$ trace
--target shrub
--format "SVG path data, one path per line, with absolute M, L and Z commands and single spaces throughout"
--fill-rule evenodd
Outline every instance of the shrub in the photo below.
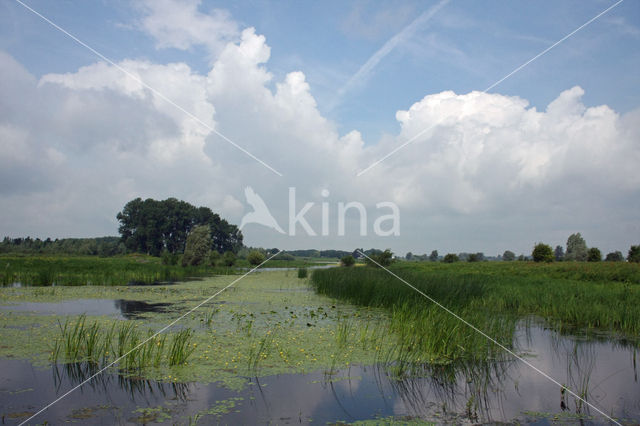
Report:
M 377 254 L 371 254 L 366 257 L 365 260 L 368 265 L 376 267 L 380 266 L 385 267 L 389 266 L 393 261 L 393 254 L 388 248 L 384 252 Z
M 502 258 L 503 261 L 513 261 L 517 258 L 516 257 L 515 253 L 509 250 L 506 250 L 503 255 Z
M 209 255 L 209 257 L 208 261 L 210 266 L 216 266 L 217 263 L 220 259 L 220 253 L 216 250 L 212 250 Z
M 624 261 L 624 257 L 620 251 L 614 251 L 616 252 L 611 252 L 606 255 L 605 261 L 614 262 L 620 262 Z
M 348 255 L 341 258 L 341 264 L 346 267 L 349 267 L 354 265 L 355 264 L 355 260 L 352 255 Z
M 636 246 L 631 246 L 628 253 L 627 261 L 632 262 L 640 262 L 640 245 L 634 245 Z
M 449 253 L 444 256 L 443 261 L 445 263 L 453 263 L 459 261 L 459 257 L 455 254 L 451 253 Z
M 162 251 L 161 257 L 161 261 L 163 265 L 170 265 L 172 266 L 177 264 L 179 256 L 175 253 L 171 253 L 166 249 Z
M 187 237 L 185 249 L 182 261 L 182 266 L 196 266 L 202 264 L 209 256 L 211 244 L 210 226 L 206 225 L 201 225 L 194 227 Z
M 298 278 L 303 279 L 303 278 L 307 278 L 308 274 L 308 272 L 307 268 L 298 268 L 297 274 Z
M 554 253 L 552 249 L 549 245 L 542 243 L 537 243 L 532 252 L 532 257 L 535 262 L 552 262 L 554 259 Z
M 264 262 L 265 261 L 265 257 L 260 251 L 254 250 L 247 255 L 247 260 L 248 260 L 250 264 L 255 266 L 260 264 Z
M 588 250 L 587 257 L 587 261 L 590 262 L 599 262 L 602 260 L 602 256 L 600 250 L 597 248 L 593 247 Z
M 226 251 L 222 257 L 222 262 L 224 266 L 230 267 L 234 265 L 236 261 L 236 255 L 231 251 Z

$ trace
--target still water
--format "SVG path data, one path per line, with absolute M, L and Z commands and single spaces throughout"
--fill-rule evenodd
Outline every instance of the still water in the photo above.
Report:
M 250 383 L 240 392 L 232 391 L 215 384 L 190 383 L 176 384 L 125 378 L 112 373 L 101 375 L 35 419 L 39 423 L 59 424 L 70 421 L 85 424 L 186 424 L 200 412 L 199 424 L 309 424 L 382 418 L 390 416 L 456 424 L 500 422 L 534 424 L 607 424 L 607 419 L 588 406 L 561 392 L 560 388 L 517 359 L 468 372 L 435 368 L 418 377 L 397 379 L 383 366 L 354 366 L 331 374 L 321 371 L 304 374 L 289 374 L 247 379 Z M 623 424 L 640 424 L 640 387 L 636 362 L 637 346 L 563 336 L 538 326 L 521 326 L 516 336 L 517 347 L 527 360 Z M 0 403 L 4 424 L 16 424 L 95 372 L 87 363 L 61 365 L 48 369 L 37 369 L 25 360 L 1 360 Z
M 5 305 L 0 305 L 0 311 L 19 312 L 26 312 L 38 314 L 59 315 L 63 316 L 70 315 L 79 315 L 83 314 L 100 316 L 101 315 L 112 316 L 118 319 L 135 319 L 144 313 L 155 312 L 166 312 L 173 305 L 169 303 L 149 303 L 142 301 L 118 299 L 75 299 L 56 302 L 23 302 Z

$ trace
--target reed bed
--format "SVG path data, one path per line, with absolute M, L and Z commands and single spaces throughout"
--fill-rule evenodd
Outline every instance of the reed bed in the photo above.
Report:
M 94 285 L 110 286 L 114 285 L 149 284 L 178 281 L 194 277 L 230 274 L 236 273 L 235 268 L 219 267 L 184 267 L 173 265 L 163 265 L 159 259 L 148 256 L 135 255 L 105 258 L 85 256 L 70 257 L 58 256 L 47 257 L 43 256 L 34 257 L 4 256 L 0 257 L 0 285 L 9 286 L 18 283 L 31 286 L 45 286 L 56 285 L 61 286 Z
M 406 262 L 391 266 L 393 272 L 430 297 L 495 339 L 507 348 L 512 348 L 515 329 L 520 320 L 535 317 L 562 331 L 610 333 L 613 337 L 637 341 L 640 335 L 640 266 L 631 264 L 583 264 L 574 263 L 543 265 L 520 262 L 502 263 L 456 264 L 450 265 Z M 391 312 L 391 330 L 397 341 L 388 353 L 380 354 L 381 361 L 393 362 L 403 370 L 405 366 L 420 363 L 450 364 L 460 362 L 481 362 L 505 359 L 505 352 L 480 334 L 382 269 L 367 267 L 363 268 L 340 268 L 312 271 L 311 284 L 319 293 L 360 305 L 385 308 Z M 348 331 L 337 329 L 338 338 L 344 339 Z
M 75 320 L 67 320 L 63 323 L 59 323 L 60 334 L 54 339 L 51 351 L 51 362 L 56 363 L 60 362 L 65 363 L 87 362 L 100 365 L 106 365 L 113 360 L 122 358 L 118 364 L 120 369 L 129 372 L 138 371 L 148 367 L 172 366 L 186 364 L 195 347 L 191 342 L 193 331 L 189 329 L 184 329 L 177 332 L 157 335 L 141 346 L 136 348 L 142 342 L 153 335 L 152 331 L 142 332 L 131 322 L 114 323 L 108 328 L 102 326 L 96 321 L 89 323 L 83 315 Z

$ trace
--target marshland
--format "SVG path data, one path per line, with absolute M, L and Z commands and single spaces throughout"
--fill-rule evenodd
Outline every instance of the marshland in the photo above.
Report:
M 57 285 L 26 285 L 29 267 L 34 275 L 51 259 L 13 260 L 12 280 L 25 279 L 23 286 L 7 285 L 0 289 L 2 392 L 3 421 L 18 425 L 44 405 L 106 367 L 71 398 L 67 398 L 28 423 L 61 422 L 140 424 L 343 423 L 369 422 L 387 424 L 522 422 L 601 424 L 608 419 L 583 401 L 587 401 L 623 425 L 640 421 L 636 359 L 640 329 L 640 269 L 637 263 L 615 262 L 588 263 L 478 262 L 395 262 L 386 270 L 369 265 L 315 269 L 256 270 L 161 333 L 155 333 L 246 273 L 244 268 L 207 271 L 170 282 L 154 278 L 155 285 L 134 285 L 129 277 L 114 279 L 94 267 L 100 259 L 63 259 L 71 265 L 85 265 L 91 276 L 79 266 L 70 267 L 66 275 L 54 271 L 49 278 Z M 561 383 L 559 387 L 440 307 L 435 301 Z M 134 256 L 116 261 L 134 271 L 142 257 Z M 63 276 L 86 279 L 85 285 L 64 285 Z M 401 278 L 434 300 L 428 300 L 396 277 Z M 312 265 L 308 260 L 297 259 L 298 265 Z

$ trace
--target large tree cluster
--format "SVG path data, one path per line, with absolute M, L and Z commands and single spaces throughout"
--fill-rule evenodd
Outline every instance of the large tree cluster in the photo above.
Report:
M 222 218 L 207 207 L 196 207 L 186 202 L 171 198 L 160 201 L 152 199 L 146 199 L 136 198 L 126 204 L 121 212 L 116 216 L 120 223 L 119 230 L 122 239 L 128 250 L 159 256 L 165 250 L 171 253 L 184 253 L 188 233 L 195 227 L 199 225 L 208 225 L 210 229 L 211 243 L 211 249 L 219 252 L 236 251 L 241 247 L 243 238 L 239 229 Z

